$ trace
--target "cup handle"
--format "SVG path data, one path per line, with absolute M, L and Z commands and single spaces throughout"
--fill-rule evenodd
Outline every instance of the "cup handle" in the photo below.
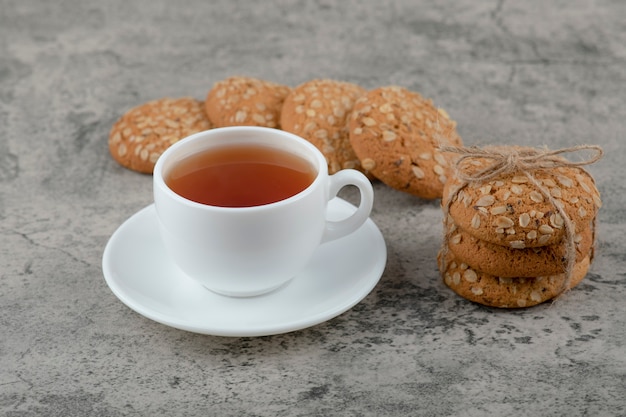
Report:
M 338 221 L 326 220 L 326 228 L 322 238 L 322 243 L 337 239 L 347 235 L 355 231 L 368 219 L 372 209 L 374 193 L 371 183 L 363 173 L 353 169 L 344 169 L 329 177 L 329 200 L 336 197 L 337 193 L 344 187 L 348 185 L 354 185 L 359 189 L 360 195 L 360 203 L 356 211 L 346 218 Z

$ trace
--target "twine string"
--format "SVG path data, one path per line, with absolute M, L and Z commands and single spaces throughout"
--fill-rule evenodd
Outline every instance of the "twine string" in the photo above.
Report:
M 561 202 L 556 200 L 551 194 L 533 175 L 534 171 L 564 167 L 579 167 L 592 164 L 601 159 L 603 155 L 603 151 L 601 147 L 594 145 L 583 145 L 555 150 L 531 148 L 496 147 L 454 147 L 445 145 L 438 148 L 443 152 L 454 153 L 460 155 L 456 161 L 457 177 L 462 181 L 452 189 L 447 198 L 446 204 L 442 205 L 444 216 L 444 244 L 442 248 L 441 261 L 445 270 L 446 256 L 449 236 L 447 224 L 451 204 L 461 190 L 471 184 L 481 184 L 504 175 L 514 173 L 523 173 L 563 219 L 565 233 L 566 251 L 565 279 L 562 286 L 562 292 L 570 289 L 572 274 L 576 259 L 575 230 L 574 224 L 566 212 Z M 463 168 L 463 161 L 471 159 L 490 161 L 487 166 L 473 173 Z M 564 158 L 563 155 L 581 152 L 582 151 L 592 151 L 592 155 L 577 162 Z

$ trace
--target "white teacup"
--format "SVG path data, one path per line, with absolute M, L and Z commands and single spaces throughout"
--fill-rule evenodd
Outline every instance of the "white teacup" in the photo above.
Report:
M 210 290 L 223 295 L 243 297 L 264 294 L 282 286 L 305 268 L 319 244 L 343 237 L 357 230 L 369 217 L 373 203 L 373 191 L 370 181 L 360 172 L 348 168 L 329 177 L 325 158 L 317 148 L 302 138 L 281 130 L 258 127 L 227 127 L 209 130 L 192 135 L 170 146 L 157 161 L 154 171 L 154 198 L 163 242 L 174 263 L 186 274 Z M 247 207 L 225 207 L 203 204 L 184 198 L 166 184 L 170 171 L 190 156 L 224 147 L 240 145 L 261 146 L 286 151 L 312 164 L 314 179 L 303 191 L 277 202 Z M 360 190 L 360 204 L 353 214 L 341 221 L 328 221 L 326 215 L 328 202 L 337 195 L 340 189 L 348 185 L 354 185 Z

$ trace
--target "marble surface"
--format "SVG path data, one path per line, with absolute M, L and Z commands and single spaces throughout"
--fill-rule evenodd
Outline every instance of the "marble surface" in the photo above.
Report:
M 310 416 L 344 415 L 469 416 L 500 415 L 626 415 L 626 193 L 626 3 L 618 0 L 524 1 L 501 0 L 442 2 L 422 0 L 365 1 L 186 1 L 64 1 L 0 0 L 0 414 L 7 416 L 142 416 L 165 415 Z M 356 82 L 367 88 L 395 84 L 420 92 L 449 112 L 466 144 L 523 144 L 556 148 L 588 143 L 602 145 L 607 155 L 591 168 L 605 203 L 599 215 L 597 256 L 583 284 L 555 302 L 515 312 L 486 308 L 461 299 L 441 284 L 435 258 L 441 239 L 439 202 L 422 200 L 375 183 L 376 203 L 371 217 L 385 235 L 389 261 L 381 281 L 361 303 L 335 319 L 301 331 L 259 338 L 230 338 L 201 335 L 173 329 L 144 318 L 121 303 L 107 287 L 101 269 L 102 252 L 110 236 L 123 221 L 152 201 L 151 177 L 125 170 L 108 155 L 107 138 L 112 123 L 127 109 L 154 98 L 190 95 L 202 99 L 214 82 L 239 73 L 293 85 L 322 76 Z

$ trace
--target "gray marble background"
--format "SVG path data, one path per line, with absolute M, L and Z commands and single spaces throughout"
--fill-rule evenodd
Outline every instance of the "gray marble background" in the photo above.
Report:
M 158 1 L 0 0 L 0 414 L 6 416 L 113 416 L 196 415 L 271 416 L 386 415 L 427 416 L 544 415 L 593 416 L 626 415 L 626 211 L 626 2 L 619 0 L 576 0 L 346 1 Z M 598 255 L 584 283 L 556 302 L 516 312 L 485 308 L 459 298 L 440 283 L 435 258 L 441 239 L 439 201 L 425 201 L 375 183 L 376 199 L 372 217 L 385 236 L 389 253 L 386 271 L 377 287 L 363 302 L 339 317 L 303 331 L 261 338 L 223 338 L 187 333 L 147 320 L 121 303 L 106 286 L 101 269 L 102 252 L 109 237 L 124 220 L 152 201 L 151 177 L 122 169 L 108 155 L 107 138 L 112 123 L 128 108 L 162 96 L 204 96 L 214 82 L 238 73 L 292 85 L 323 76 L 358 83 L 367 88 L 395 84 L 418 91 L 449 112 L 466 144 L 523 144 L 556 148 L 588 143 L 603 145 L 607 156 L 592 168 L 605 203 L 599 215 Z

